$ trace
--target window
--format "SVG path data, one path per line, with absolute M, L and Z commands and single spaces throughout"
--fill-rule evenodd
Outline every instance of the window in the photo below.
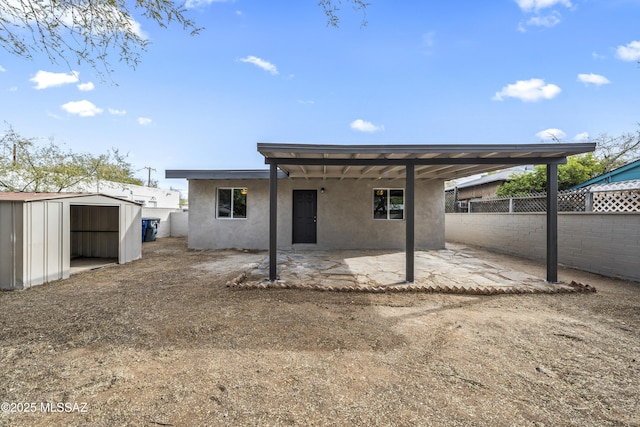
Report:
M 373 215 L 374 219 L 398 219 L 402 220 L 404 217 L 404 189 L 373 189 Z
M 247 188 L 218 188 L 217 218 L 239 219 L 248 217 L 246 214 Z

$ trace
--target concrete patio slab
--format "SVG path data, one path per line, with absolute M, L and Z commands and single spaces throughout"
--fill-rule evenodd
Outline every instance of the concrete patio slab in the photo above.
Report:
M 269 282 L 269 261 L 268 256 L 258 265 L 229 282 L 227 286 L 238 288 L 266 288 L 310 289 L 324 291 L 405 292 L 433 292 L 479 294 L 524 293 L 557 293 L 587 291 L 595 291 L 592 287 L 573 282 L 552 284 L 539 277 L 515 270 L 507 265 L 477 257 L 476 252 L 462 245 L 447 244 L 447 249 L 415 252 L 415 283 L 405 283 L 405 252 L 358 250 L 318 251 L 314 250 L 294 251 L 279 251 L 277 255 L 278 269 L 278 281 Z

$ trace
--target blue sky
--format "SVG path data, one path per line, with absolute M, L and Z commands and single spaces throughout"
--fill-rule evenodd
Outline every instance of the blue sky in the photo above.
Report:
M 164 179 L 164 169 L 242 169 L 266 167 L 256 148 L 256 142 L 359 144 L 534 143 L 550 140 L 552 135 L 565 142 L 590 140 L 604 133 L 612 135 L 635 131 L 640 121 L 640 35 L 640 0 L 498 0 L 406 1 L 372 0 L 366 14 L 367 26 L 362 26 L 363 15 L 343 3 L 340 29 L 329 28 L 317 1 L 201 1 L 188 3 L 188 15 L 205 30 L 193 38 L 176 25 L 164 30 L 145 20 L 139 22 L 151 45 L 136 70 L 114 61 L 113 83 L 101 80 L 91 68 L 54 66 L 45 57 L 29 61 L 3 53 L 0 57 L 0 118 L 24 136 L 52 138 L 69 150 L 102 153 L 113 146 L 128 154 L 134 168 L 152 167 L 162 187 L 186 188 L 186 182 Z

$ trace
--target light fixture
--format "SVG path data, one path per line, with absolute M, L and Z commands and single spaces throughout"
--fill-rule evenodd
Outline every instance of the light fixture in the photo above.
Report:
M 376 191 L 376 195 L 381 196 L 385 195 L 384 194 L 384 190 L 383 189 L 379 189 Z
M 323 186 L 320 190 L 321 193 L 325 193 L 325 189 Z
M 248 189 L 246 188 L 242 188 L 240 191 L 241 194 L 243 195 L 247 195 L 248 191 Z

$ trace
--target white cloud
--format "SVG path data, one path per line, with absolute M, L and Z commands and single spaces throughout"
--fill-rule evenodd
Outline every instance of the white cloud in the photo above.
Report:
M 545 99 L 551 99 L 557 96 L 561 91 L 559 86 L 552 84 L 545 84 L 544 80 L 540 79 L 532 79 L 528 80 L 521 80 L 506 86 L 491 99 L 501 101 L 508 97 L 516 98 L 526 102 L 533 102 Z
M 79 81 L 79 72 L 75 71 L 68 73 L 55 73 L 39 70 L 34 77 L 29 80 L 36 83 L 35 89 L 42 89 L 59 86 L 66 84 L 75 83 Z
M 590 136 L 588 132 L 583 132 L 578 134 L 574 137 L 574 141 L 579 141 L 577 142 L 584 141 L 588 141 L 590 138 Z
M 315 101 L 313 100 L 299 100 L 297 101 L 299 104 L 308 105 L 314 105 L 315 103 Z
M 122 115 L 126 115 L 126 110 L 119 110 L 111 108 L 108 108 L 108 110 L 109 114 L 113 115 L 117 115 L 121 116 Z
M 629 43 L 625 46 L 617 46 L 617 57 L 624 61 L 636 61 L 640 60 L 640 41 L 635 40 Z
M 7 70 L 1 66 L 0 67 L 0 72 L 4 72 Z
M 537 11 L 548 8 L 553 7 L 557 5 L 561 5 L 565 6 L 569 8 L 573 6 L 570 0 L 515 0 L 518 5 L 523 11 L 528 12 Z
M 566 137 L 566 133 L 559 129 L 554 128 L 550 128 L 536 133 L 536 136 L 543 140 L 551 140 L 555 141 L 564 139 Z
M 78 115 L 82 117 L 88 117 L 103 113 L 103 109 L 99 108 L 91 102 L 87 100 L 82 100 L 80 101 L 73 101 L 62 105 L 61 108 L 68 112 L 70 114 L 74 114 Z
M 140 117 L 137 119 L 137 121 L 140 125 L 145 126 L 150 125 L 152 122 L 152 118 Z
M 429 31 L 431 32 L 424 33 L 422 36 L 422 41 L 424 46 L 430 48 L 434 46 L 435 44 L 435 31 Z
M 370 122 L 361 119 L 357 119 L 350 123 L 351 129 L 362 132 L 373 133 L 384 130 L 384 126 L 377 126 Z
M 256 65 L 264 70 L 269 72 L 273 75 L 277 75 L 278 71 L 275 65 L 269 62 L 255 56 L 248 56 L 240 59 L 241 62 L 250 63 Z
M 521 22 L 518 27 L 518 31 L 522 32 L 526 32 L 526 26 L 543 27 L 549 28 L 558 25 L 561 21 L 561 13 L 557 10 L 552 10 L 547 12 L 546 9 L 552 9 L 558 6 L 564 6 L 571 9 L 573 6 L 570 0 L 515 0 L 521 10 L 525 13 L 534 15 L 525 22 Z
M 187 0 L 184 5 L 187 9 L 192 8 L 201 7 L 209 5 L 213 3 L 225 3 L 231 1 L 229 0 Z
M 601 75 L 591 73 L 589 74 L 578 74 L 578 81 L 582 82 L 588 85 L 591 84 L 599 86 L 611 83 L 607 78 Z
M 561 22 L 560 15 L 559 13 L 552 13 L 552 14 L 544 16 L 541 15 L 535 16 L 529 19 L 526 24 L 530 26 L 553 27 L 557 25 Z
M 90 91 L 94 89 L 95 87 L 93 83 L 91 82 L 87 82 L 89 83 L 81 83 L 77 85 L 78 89 L 81 91 Z

